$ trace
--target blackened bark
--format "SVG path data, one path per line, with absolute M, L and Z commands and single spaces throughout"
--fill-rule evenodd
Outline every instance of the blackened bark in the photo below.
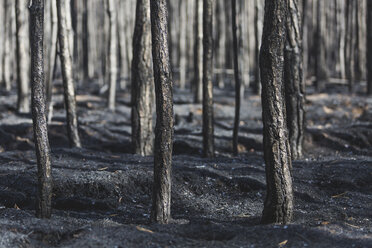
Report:
M 153 203 L 151 217 L 153 221 L 160 223 L 168 223 L 171 219 L 170 207 L 171 201 L 171 166 L 172 160 L 173 138 L 174 133 L 173 129 L 174 125 L 173 116 L 173 94 L 172 89 L 173 85 L 169 60 L 168 37 L 168 9 L 166 0 L 151 0 L 151 18 L 152 46 L 153 64 L 156 100 L 156 112 L 157 116 L 155 129 L 154 170 Z
M 27 113 L 30 111 L 29 100 L 29 64 L 28 40 L 27 17 L 27 0 L 16 0 L 15 9 L 16 7 L 16 35 L 17 67 L 17 84 L 18 90 L 17 111 L 20 113 Z
M 153 133 L 153 123 L 152 119 L 153 115 L 154 93 L 154 87 L 151 48 L 151 30 L 150 7 L 150 2 L 146 0 L 138 0 L 137 3 L 136 12 L 135 27 L 133 39 L 133 49 L 132 72 L 132 84 L 131 88 L 132 106 L 131 118 L 132 124 L 132 143 L 134 148 L 134 152 L 143 156 L 153 155 L 153 144 L 154 140 Z
M 107 11 L 109 18 L 109 52 L 108 56 L 109 82 L 108 107 L 111 111 L 115 109 L 116 94 L 117 69 L 117 34 L 116 29 L 117 31 L 116 9 L 115 0 L 107 0 Z
M 66 4 L 71 4 L 66 0 L 57 0 L 58 26 L 58 33 L 60 49 L 60 55 L 62 74 L 63 78 L 64 96 L 66 112 L 67 128 L 70 145 L 72 147 L 81 147 L 81 144 L 78 132 L 78 120 L 76 112 L 76 105 L 74 84 L 73 80 L 72 63 L 72 54 L 70 48 L 67 24 L 66 19 Z
M 203 26 L 203 0 L 196 0 L 195 7 L 195 34 L 194 39 L 195 37 L 194 46 L 194 81 L 195 79 L 194 88 L 194 103 L 202 103 L 203 81 Z
M 44 16 L 44 0 L 30 0 L 29 8 L 31 16 L 30 15 L 31 53 L 31 83 L 32 113 L 34 136 L 38 169 L 38 191 L 36 211 L 36 216 L 40 218 L 50 218 L 51 214 L 52 180 L 51 171 L 50 146 L 49 148 L 47 125 L 45 112 L 46 112 L 44 89 L 44 56 L 43 52 Z
M 284 55 L 285 63 L 284 61 L 285 66 L 284 75 L 287 121 L 292 159 L 302 158 L 304 127 L 304 98 L 305 92 L 303 78 L 303 67 L 302 44 L 301 19 L 300 14 L 299 4 L 298 0 L 288 0 L 288 14 L 286 23 L 287 33 L 287 37 Z
M 213 102 L 213 81 L 212 83 L 213 75 L 213 8 L 214 0 L 204 0 L 203 5 L 203 155 L 206 157 L 214 157 L 214 125 Z
M 367 1 L 367 65 L 368 91 L 368 95 L 372 95 L 372 1 Z
M 291 161 L 286 123 L 285 102 L 283 88 L 284 51 L 286 32 L 285 28 L 287 7 L 287 0 L 266 0 L 264 23 L 260 60 L 262 91 L 263 124 L 264 148 L 264 156 L 266 167 L 267 195 L 265 200 L 262 221 L 264 223 L 290 223 L 293 213 L 293 194 L 291 173 L 290 169 L 291 165 Z
M 238 37 L 238 25 L 240 25 L 239 13 L 236 11 L 237 7 L 236 0 L 232 0 L 232 26 L 233 42 L 234 66 L 235 88 L 235 113 L 233 133 L 233 152 L 236 156 L 238 153 L 238 138 L 239 128 L 240 116 L 241 94 L 241 78 L 239 66 L 239 56 L 240 51 L 239 46 L 240 48 Z

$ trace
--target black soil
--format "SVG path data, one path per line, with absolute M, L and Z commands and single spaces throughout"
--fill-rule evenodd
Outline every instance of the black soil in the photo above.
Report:
M 262 129 L 260 99 L 256 96 L 248 96 L 242 105 L 239 144 L 240 156 L 232 156 L 233 90 L 216 90 L 215 121 L 217 158 L 213 159 L 202 159 L 201 106 L 191 103 L 192 96 L 187 91 L 175 92 L 175 110 L 176 118 L 173 169 L 172 204 L 172 215 L 175 221 L 167 226 L 148 223 L 151 200 L 153 158 L 132 155 L 130 144 L 130 112 L 128 91 L 122 91 L 118 96 L 118 107 L 115 113 L 107 110 L 105 96 L 94 94 L 99 90 L 92 86 L 77 91 L 80 131 L 84 149 L 68 149 L 61 87 L 58 81 L 54 117 L 49 127 L 54 181 L 53 216 L 51 220 L 35 219 L 36 167 L 30 115 L 16 115 L 15 110 L 16 100 L 15 91 L 11 94 L 1 93 L 0 102 L 0 247 L 236 247 L 372 247 L 372 99 L 359 95 L 348 95 L 345 86 L 335 86 L 328 89 L 328 94 L 312 94 L 307 97 L 307 120 L 306 153 L 305 158 L 294 162 L 293 171 L 295 194 L 295 212 L 293 225 L 259 225 L 265 193 L 265 175 L 262 148 Z

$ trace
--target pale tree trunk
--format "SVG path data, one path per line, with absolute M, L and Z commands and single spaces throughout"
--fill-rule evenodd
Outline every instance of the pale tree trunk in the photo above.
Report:
M 179 61 L 180 67 L 180 78 L 179 85 L 181 89 L 185 89 L 186 82 L 187 64 L 187 43 L 186 39 L 187 31 L 187 23 L 188 25 L 187 18 L 187 1 L 183 0 L 181 0 L 180 3 L 180 27 L 179 25 L 180 33 L 180 63 Z
M 202 103 L 203 79 L 203 0 L 196 0 L 195 9 L 195 20 L 194 53 L 194 103 Z
M 116 29 L 117 31 L 116 12 L 116 7 L 115 0 L 107 0 L 107 11 L 109 18 L 109 45 L 109 49 L 108 72 L 109 73 L 108 80 L 109 89 L 108 100 L 108 108 L 111 110 L 115 110 L 116 92 L 117 70 L 117 34 Z
M 38 190 L 36 210 L 36 216 L 40 218 L 51 218 L 51 213 L 52 183 L 50 151 L 46 117 L 46 110 L 44 90 L 44 57 L 43 50 L 44 16 L 44 0 L 30 0 L 30 4 L 29 6 L 30 12 L 31 56 L 31 102 L 33 125 L 38 171 Z
M 335 0 L 336 4 L 336 26 L 338 37 L 337 35 L 338 45 L 338 54 L 339 60 L 337 64 L 338 64 L 341 78 L 344 79 L 346 78 L 345 65 L 345 38 L 344 40 L 345 34 L 345 25 L 346 27 L 345 18 L 345 13 L 344 15 L 345 7 L 345 0 Z
M 325 0 L 317 0 L 317 11 L 316 15 L 317 19 L 316 25 L 315 44 L 315 48 L 316 52 L 315 57 L 315 72 L 316 80 L 315 85 L 317 92 L 322 92 L 325 88 L 326 82 L 328 78 L 328 70 L 326 62 L 325 36 L 326 29 L 325 10 Z
M 29 36 L 28 23 L 27 0 L 16 0 L 15 6 L 16 18 L 16 40 L 17 62 L 17 84 L 18 90 L 17 111 L 20 113 L 27 113 L 30 111 L 29 100 L 29 43 Z
M 303 80 L 303 74 L 302 67 L 303 69 L 302 44 L 301 19 L 300 12 L 299 0 L 288 0 L 288 15 L 286 23 L 287 33 L 287 38 L 284 55 L 284 68 L 285 66 L 284 75 L 285 94 L 287 117 L 287 123 L 289 134 L 289 140 L 291 151 L 292 159 L 297 159 L 302 157 L 303 151 L 304 121 L 305 88 Z
M 226 58 L 227 34 L 226 16 L 225 14 L 224 1 L 218 0 L 220 1 L 216 1 L 216 20 L 217 36 L 215 40 L 216 42 L 216 66 L 219 70 L 219 73 L 217 75 L 217 83 L 219 88 L 224 88 L 225 80 Z
M 11 45 L 12 27 L 11 15 L 15 12 L 13 11 L 14 7 L 15 0 L 4 0 L 4 21 L 5 25 L 4 26 L 4 39 L 5 37 L 4 46 L 4 51 L 2 60 L 2 64 L 3 68 L 2 69 L 3 73 L 1 78 L 6 90 L 10 92 L 11 86 L 11 69 L 10 71 L 11 65 Z
M 135 28 L 133 39 L 133 50 L 132 73 L 131 97 L 132 105 L 131 119 L 132 123 L 132 144 L 134 148 L 134 152 L 143 156 L 148 156 L 153 154 L 153 144 L 154 140 L 153 131 L 153 115 L 154 95 L 154 87 L 151 48 L 151 30 L 150 7 L 150 2 L 147 0 L 138 0 L 137 2 Z
M 213 75 L 213 10 L 214 0 L 204 0 L 203 5 L 203 155 L 206 157 L 214 157 L 215 150 L 214 145 L 214 128 L 213 93 L 213 81 L 212 83 Z
M 4 47 L 5 37 L 5 32 L 4 30 L 6 25 L 1 25 L 0 26 L 0 33 L 4 35 L 0 35 L 0 44 L 2 44 L 0 47 L 0 87 L 2 86 L 3 70 L 3 65 Z M 0 4 L 0 21 L 4 23 L 5 24 L 4 15 L 5 17 L 5 11 L 4 4 L 2 1 Z
M 127 57 L 127 47 L 125 31 L 126 23 L 125 19 L 125 15 L 119 15 L 117 16 L 118 20 L 118 34 L 119 42 L 120 70 L 120 87 L 123 89 L 127 88 L 126 87 L 126 81 L 128 80 L 130 72 L 127 70 L 129 69 Z M 120 13 L 124 13 L 126 9 L 126 5 L 125 1 L 119 1 L 119 5 Z
M 287 0 L 265 0 L 265 10 L 264 25 L 260 58 L 261 77 L 262 87 L 263 129 L 264 156 L 266 167 L 266 174 L 267 190 L 262 219 L 262 223 L 275 223 L 286 224 L 291 222 L 293 214 L 293 193 L 291 171 L 291 160 L 286 123 L 285 102 L 285 98 L 283 92 L 284 49 L 286 41 L 286 31 L 285 24 L 287 9 Z
M 168 9 L 166 0 L 151 0 L 151 18 L 152 46 L 153 64 L 156 99 L 156 111 L 157 117 L 156 121 L 155 134 L 154 165 L 153 205 L 152 206 L 151 219 L 156 222 L 166 224 L 171 220 L 171 174 L 172 156 L 174 131 L 173 110 L 173 94 L 172 89 L 173 85 L 169 60 L 168 37 Z
M 367 43 L 366 41 L 367 47 L 367 89 L 368 87 L 367 91 L 368 95 L 372 96 L 372 1 L 367 1 L 367 25 L 366 23 L 367 29 Z
M 81 147 L 81 144 L 78 131 L 78 120 L 76 110 L 76 105 L 74 83 L 73 77 L 72 62 L 72 54 L 70 50 L 70 45 L 66 17 L 66 5 L 71 3 L 67 0 L 57 0 L 58 26 L 58 33 L 60 49 L 60 55 L 61 67 L 63 79 L 64 95 L 66 112 L 67 128 L 70 145 L 72 147 Z

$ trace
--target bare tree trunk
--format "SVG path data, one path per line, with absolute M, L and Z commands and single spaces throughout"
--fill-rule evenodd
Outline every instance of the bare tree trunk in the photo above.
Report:
M 109 18 L 110 25 L 109 38 L 109 59 L 108 63 L 109 73 L 109 88 L 108 103 L 108 107 L 110 110 L 114 110 L 115 108 L 116 92 L 117 70 L 117 42 L 116 31 L 117 29 L 116 24 L 117 26 L 116 17 L 116 8 L 115 1 L 113 0 L 107 0 L 107 7 L 108 7 L 107 11 Z
M 132 126 L 132 142 L 135 153 L 144 156 L 153 155 L 153 144 L 154 140 L 153 133 L 153 123 L 152 119 L 153 115 L 154 93 L 154 87 L 152 61 L 151 48 L 151 30 L 150 7 L 150 2 L 147 0 L 137 0 L 135 28 L 133 39 L 132 83 L 131 89 L 132 91 L 132 110 L 131 114 Z
M 260 94 L 262 89 L 260 71 L 259 61 L 259 57 L 261 42 L 262 34 L 263 22 L 261 19 L 261 13 L 263 8 L 262 5 L 262 1 L 260 0 L 255 0 L 255 15 L 254 19 L 255 19 L 254 23 L 255 37 L 255 70 L 254 68 L 255 74 L 255 82 L 253 86 L 254 91 L 256 94 Z
M 225 82 L 226 57 L 227 35 L 227 31 L 226 18 L 224 5 L 225 5 L 224 1 L 220 0 L 216 2 L 216 26 L 217 30 L 216 45 L 215 43 L 216 49 L 216 64 L 217 68 L 221 71 L 217 74 L 217 83 L 219 88 L 224 88 Z
M 372 95 L 372 1 L 367 1 L 367 75 L 367 91 L 368 95 Z
M 195 9 L 195 25 L 194 58 L 194 70 L 195 68 L 194 75 L 195 84 L 194 93 L 194 103 L 202 103 L 203 83 L 203 28 L 203 0 L 196 0 Z
M 213 81 L 212 83 L 213 75 L 213 10 L 214 0 L 204 0 L 203 5 L 203 153 L 205 157 L 214 157 L 215 150 L 214 147 L 214 131 L 213 96 Z
M 345 57 L 347 75 L 348 79 L 348 86 L 350 94 L 353 91 L 355 76 L 355 42 L 354 38 L 355 28 L 353 24 L 355 15 L 354 16 L 355 6 L 355 1 L 353 0 L 346 0 L 346 27 L 345 42 L 346 46 L 345 49 L 345 53 L 346 59 Z
M 58 24 L 58 31 L 60 50 L 60 56 L 62 73 L 63 79 L 64 95 L 66 112 L 67 128 L 70 145 L 72 147 L 81 147 L 81 144 L 78 132 L 78 120 L 76 112 L 76 105 L 74 84 L 72 68 L 72 54 L 70 50 L 69 38 L 66 17 L 66 5 L 69 4 L 68 0 L 57 0 Z
M 4 23 L 4 25 L 0 25 L 0 33 L 4 35 L 0 35 L 0 44 L 2 44 L 0 47 L 0 87 L 2 86 L 3 70 L 3 60 L 4 52 L 5 34 L 5 17 L 5 5 L 2 1 L 0 4 L 0 21 Z
M 232 28 L 233 41 L 234 65 L 235 87 L 235 116 L 234 120 L 233 139 L 233 152 L 236 156 L 238 153 L 238 138 L 239 128 L 240 116 L 241 94 L 241 78 L 239 58 L 242 54 L 241 43 L 238 39 L 238 37 L 241 33 L 238 34 L 239 30 L 241 32 L 241 28 L 240 17 L 239 12 L 236 11 L 237 7 L 242 7 L 237 5 L 236 0 L 232 0 Z
M 156 97 L 156 109 L 157 117 L 155 131 L 154 170 L 153 203 L 151 217 L 153 221 L 165 224 L 171 220 L 171 171 L 174 128 L 173 113 L 173 94 L 172 89 L 173 85 L 169 60 L 168 35 L 168 9 L 166 0 L 151 0 L 151 19 L 152 41 L 153 66 Z
M 286 23 L 287 33 L 287 38 L 284 55 L 284 64 L 285 68 L 284 73 L 285 91 L 287 118 L 287 123 L 289 134 L 289 140 L 291 151 L 292 159 L 297 159 L 302 157 L 303 151 L 304 121 L 304 111 L 305 93 L 302 67 L 303 69 L 302 44 L 301 19 L 299 5 L 299 0 L 288 0 L 288 15 Z
M 278 223 L 285 224 L 291 222 L 293 213 L 293 194 L 291 172 L 291 160 L 286 123 L 285 102 L 283 88 L 284 51 L 286 32 L 285 24 L 287 9 L 287 0 L 266 0 L 264 25 L 260 57 L 260 61 L 262 88 L 262 100 L 263 116 L 264 154 L 266 169 L 267 195 L 265 200 L 262 221 L 264 223 Z
M 315 44 L 316 53 L 315 62 L 315 67 L 316 81 L 315 83 L 316 89 L 319 93 L 325 89 L 325 85 L 328 78 L 327 66 L 326 61 L 326 56 L 324 35 L 325 29 L 325 10 L 324 6 L 326 1 L 321 0 L 317 0 L 317 21 L 316 25 Z
M 50 218 L 51 214 L 52 181 L 50 151 L 45 111 L 46 109 L 44 91 L 44 57 L 43 50 L 44 16 L 44 0 L 30 0 L 29 8 L 30 10 L 31 54 L 31 84 L 32 112 L 34 135 L 38 169 L 38 191 L 36 212 L 36 216 L 40 218 Z
M 30 111 L 29 100 L 29 52 L 28 37 L 27 16 L 28 18 L 27 9 L 27 0 L 16 0 L 15 8 L 16 14 L 16 27 L 17 29 L 16 33 L 17 67 L 17 84 L 18 90 L 17 111 L 20 113 L 27 113 Z
M 187 1 L 183 0 L 184 1 L 180 1 L 180 83 L 179 85 L 181 89 L 185 89 L 186 82 L 187 58 L 187 43 L 186 39 L 187 31 L 187 23 L 188 25 L 187 18 Z
M 14 1 L 12 0 L 4 0 L 4 24 L 5 22 L 4 29 L 4 35 L 5 39 L 4 44 L 4 51 L 2 61 L 3 59 L 2 64 L 3 68 L 2 69 L 3 73 L 1 78 L 6 90 L 9 91 L 11 90 L 11 69 L 10 71 L 11 65 L 11 46 L 11 42 L 10 38 L 12 34 L 12 30 L 11 13 L 15 12 L 13 11 L 12 11 L 14 7 Z

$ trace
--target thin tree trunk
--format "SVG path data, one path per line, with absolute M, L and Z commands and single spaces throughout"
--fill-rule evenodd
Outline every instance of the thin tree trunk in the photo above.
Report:
M 219 88 L 224 88 L 225 84 L 226 55 L 227 37 L 226 22 L 226 18 L 224 5 L 224 1 L 220 0 L 216 2 L 216 26 L 218 34 L 217 33 L 216 42 L 216 64 L 217 68 L 221 71 L 217 74 L 217 83 Z
M 304 97 L 305 93 L 304 89 L 302 65 L 303 65 L 302 48 L 301 17 L 300 18 L 299 0 L 288 0 L 288 15 L 286 23 L 287 33 L 287 38 L 284 56 L 284 61 L 285 68 L 284 73 L 285 91 L 287 118 L 287 123 L 289 134 L 289 143 L 290 143 L 292 159 L 297 159 L 302 157 L 303 151 L 304 120 Z
M 4 50 L 4 46 L 2 45 L 0 47 L 0 87 L 2 86 L 3 70 L 3 62 Z M 4 19 L 5 15 L 5 7 L 3 2 L 1 2 L 0 5 L 0 21 L 4 23 L 4 24 L 6 23 Z M 0 25 L 0 33 L 4 35 L 0 35 L 0 44 L 5 44 L 4 43 L 5 41 L 5 26 L 7 25 Z
M 327 66 L 326 61 L 325 40 L 324 34 L 325 30 L 325 11 L 324 6 L 325 4 L 323 0 L 317 0 L 317 21 L 316 25 L 315 44 L 316 53 L 315 62 L 315 68 L 316 80 L 315 84 L 317 92 L 321 92 L 325 89 L 325 85 L 328 78 Z
M 38 169 L 38 191 L 36 212 L 36 216 L 40 218 L 50 218 L 51 214 L 52 181 L 50 151 L 45 111 L 46 109 L 44 91 L 44 57 L 43 50 L 44 16 L 44 0 L 30 0 L 29 8 L 30 10 L 31 56 L 31 83 L 32 113 L 34 136 Z
M 14 6 L 14 0 L 4 0 L 4 24 L 5 22 L 4 29 L 4 35 L 5 39 L 4 44 L 4 51 L 2 60 L 2 64 L 3 68 L 2 69 L 3 73 L 1 78 L 6 90 L 9 91 L 11 90 L 11 72 L 10 67 L 11 69 L 11 40 L 10 38 L 12 34 L 11 18 L 10 14 L 14 12 L 12 10 Z
M 17 61 L 17 84 L 18 90 L 17 111 L 20 113 L 27 113 L 30 111 L 29 100 L 29 61 L 28 38 L 27 17 L 27 0 L 16 0 L 15 8 L 16 14 L 16 39 Z
M 181 0 L 180 3 L 180 63 L 179 61 L 180 67 L 180 84 L 179 84 L 181 89 L 185 89 L 186 82 L 187 58 L 187 43 L 186 39 L 187 31 L 187 23 L 188 25 L 187 18 L 187 3 L 185 0 Z
M 291 222 L 293 211 L 293 193 L 291 173 L 291 160 L 286 123 L 285 102 L 283 88 L 284 51 L 286 32 L 285 24 L 287 7 L 287 0 L 266 0 L 264 25 L 260 58 L 261 77 L 262 87 L 262 100 L 263 116 L 264 156 L 266 167 L 266 174 L 267 190 L 262 219 L 262 223 L 278 223 L 285 224 Z
M 367 89 L 368 87 L 367 91 L 368 95 L 372 95 L 372 1 L 367 1 L 367 44 L 367 75 Z
M 154 87 L 152 61 L 151 48 L 151 30 L 150 7 L 150 2 L 147 0 L 137 0 L 136 14 L 135 27 L 133 39 L 132 83 L 131 89 L 132 91 L 132 110 L 131 114 L 132 126 L 132 142 L 135 153 L 144 156 L 152 155 L 154 138 L 153 133 L 153 123 L 152 119 L 153 115 L 154 93 Z
M 168 223 L 171 219 L 171 171 L 174 128 L 173 113 L 173 94 L 172 89 L 173 85 L 169 60 L 168 35 L 168 9 L 166 0 L 151 0 L 151 19 L 152 41 L 153 66 L 156 97 L 156 111 L 157 117 L 155 130 L 154 169 L 153 203 L 151 216 L 153 221 L 160 223 Z
M 203 58 L 203 0 L 196 0 L 195 9 L 195 34 L 194 39 L 195 37 L 194 46 L 194 68 L 195 70 L 194 74 L 195 81 L 194 96 L 194 103 L 201 103 L 203 95 Z
M 60 57 L 63 80 L 64 94 L 66 112 L 67 128 L 70 145 L 72 147 L 81 147 L 81 144 L 78 132 L 78 120 L 76 112 L 76 105 L 74 84 L 72 66 L 72 54 L 70 50 L 69 38 L 66 17 L 66 5 L 69 4 L 68 0 L 57 0 L 58 24 L 58 31 L 60 50 Z
M 213 81 L 212 83 L 213 75 L 213 8 L 214 0 L 204 0 L 203 11 L 203 153 L 205 157 L 214 157 L 215 150 L 214 145 L 214 128 L 213 93 Z
M 235 88 L 235 116 L 234 120 L 233 139 L 233 151 L 236 156 L 238 153 L 238 138 L 239 128 L 240 116 L 241 94 L 241 78 L 239 60 L 242 55 L 239 42 L 238 37 L 238 32 L 241 31 L 241 28 L 237 27 L 241 25 L 240 21 L 240 17 L 236 10 L 238 6 L 237 5 L 236 0 L 232 0 L 232 28 L 233 40 L 234 66 Z
M 108 7 L 107 11 L 109 18 L 110 25 L 109 38 L 109 59 L 108 63 L 109 75 L 109 88 L 108 103 L 108 107 L 110 110 L 114 110 L 115 108 L 116 92 L 117 70 L 117 44 L 116 29 L 117 31 L 116 23 L 117 25 L 116 18 L 116 8 L 115 1 L 113 0 L 107 0 L 107 7 Z
M 254 71 L 255 77 L 255 82 L 253 86 L 253 89 L 256 94 L 260 94 L 262 89 L 260 71 L 259 60 L 259 56 L 261 43 L 263 23 L 261 19 L 262 5 L 261 0 L 255 0 L 255 15 L 254 19 L 255 19 L 254 23 L 255 37 L 255 67 Z

